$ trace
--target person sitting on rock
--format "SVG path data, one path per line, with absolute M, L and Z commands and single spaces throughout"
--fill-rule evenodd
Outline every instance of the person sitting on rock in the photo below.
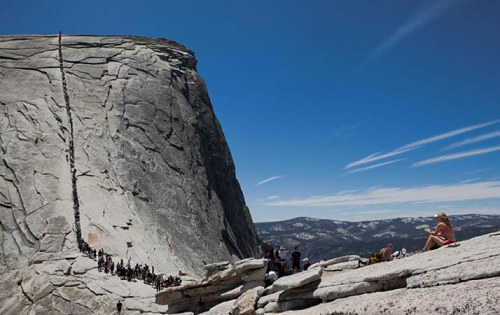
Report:
M 393 259 L 392 253 L 393 247 L 393 245 L 392 244 L 388 244 L 386 247 L 380 250 L 380 253 L 382 257 L 383 261 L 392 261 Z
M 308 270 L 308 269 L 311 265 L 308 258 L 304 258 L 303 261 L 303 268 L 305 271 Z
M 264 278 L 264 282 L 266 287 L 270 286 L 271 285 L 278 279 L 278 276 L 275 271 L 271 271 L 267 273 L 266 274 Z
M 429 251 L 434 245 L 439 247 L 455 243 L 456 241 L 456 237 L 452 226 L 448 217 L 443 213 L 439 213 L 435 215 L 436 216 L 438 223 L 436 228 L 437 229 L 433 231 L 428 228 L 424 229 L 429 235 L 428 239 L 424 248 L 423 251 Z
M 176 276 L 174 280 L 174 286 L 180 286 L 182 282 L 182 279 L 178 276 Z
M 400 259 L 405 257 L 406 253 L 406 249 L 404 248 L 400 249 L 402 250 L 397 251 L 392 254 L 393 259 Z
M 167 280 L 167 286 L 170 286 L 174 284 L 174 280 L 175 280 L 173 276 L 171 275 L 170 275 Z

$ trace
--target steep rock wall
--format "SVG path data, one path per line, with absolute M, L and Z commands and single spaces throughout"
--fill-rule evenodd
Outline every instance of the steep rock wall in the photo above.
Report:
M 62 36 L 60 44 L 58 36 L 2 36 L 0 43 L 0 272 L 18 270 L 30 264 L 56 260 L 76 252 L 74 196 L 77 187 L 82 237 L 94 247 L 101 248 L 112 255 L 155 266 L 162 273 L 176 273 L 179 269 L 198 276 L 205 263 L 257 255 L 257 235 L 242 193 L 235 176 L 234 165 L 221 128 L 214 114 L 204 82 L 197 73 L 195 55 L 183 46 L 165 39 L 124 36 Z M 72 183 L 70 164 L 71 140 L 74 146 L 76 184 Z M 63 74 L 66 82 L 67 100 L 64 96 Z

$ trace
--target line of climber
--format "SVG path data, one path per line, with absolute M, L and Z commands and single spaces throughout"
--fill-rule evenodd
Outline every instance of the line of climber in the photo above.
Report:
M 181 285 L 182 281 L 180 277 L 186 275 L 186 274 L 179 270 L 179 276 L 171 276 L 156 275 L 155 272 L 154 266 L 149 267 L 146 263 L 144 266 L 137 264 L 133 268 L 130 258 L 125 264 L 122 258 L 121 260 L 115 264 L 111 255 L 107 253 L 102 249 L 98 251 L 94 249 L 86 242 L 82 239 L 79 243 L 79 248 L 82 253 L 87 255 L 88 257 L 97 261 L 98 267 L 98 271 L 117 276 L 121 279 L 131 282 L 132 281 L 142 280 L 145 284 L 150 285 L 155 288 L 157 292 L 161 291 L 164 288 Z

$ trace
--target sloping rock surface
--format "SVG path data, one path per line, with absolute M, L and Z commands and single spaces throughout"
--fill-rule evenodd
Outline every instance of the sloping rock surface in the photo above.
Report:
M 206 303 L 201 309 L 212 308 L 202 314 L 234 314 L 239 301 L 248 300 L 244 313 L 253 314 L 322 315 L 395 314 L 500 314 L 500 232 L 486 235 L 462 242 L 456 247 L 445 247 L 432 251 L 413 255 L 402 259 L 366 266 L 358 265 L 353 256 L 345 256 L 330 260 L 308 271 L 280 278 L 260 293 L 258 287 L 239 291 L 223 300 L 209 299 L 214 304 Z M 221 283 L 241 283 L 241 271 L 246 266 L 257 266 L 260 260 L 247 260 L 234 265 L 224 263 L 207 266 L 207 274 L 211 275 L 198 285 L 203 287 L 203 291 L 198 291 L 201 303 L 208 297 L 225 295 L 224 291 L 216 292 L 222 288 Z M 157 294 L 157 299 L 170 296 L 176 291 L 184 292 L 179 298 L 189 298 L 189 285 L 168 290 Z M 236 270 L 240 270 L 239 277 L 234 277 Z M 219 269 L 216 274 L 210 272 L 215 268 Z M 252 297 L 259 296 L 255 302 Z
M 135 263 L 154 265 L 158 273 L 177 274 L 179 269 L 193 276 L 201 276 L 204 264 L 226 260 L 232 261 L 257 255 L 257 235 L 236 177 L 233 162 L 220 126 L 216 118 L 204 83 L 196 71 L 196 60 L 193 53 L 180 44 L 164 39 L 127 36 L 63 36 L 60 45 L 58 36 L 0 36 L 0 276 L 3 284 L 15 289 L 0 292 L 9 303 L 2 303 L 0 314 L 49 313 L 60 307 L 60 312 L 66 314 L 65 305 L 77 305 L 75 295 L 81 295 L 81 314 L 88 312 L 104 313 L 119 298 L 136 295 L 132 284 L 119 282 L 111 291 L 89 262 L 78 253 L 73 195 L 79 200 L 82 237 L 94 248 L 102 248 L 115 258 L 130 258 Z M 74 149 L 75 182 L 70 171 L 71 143 Z M 68 102 L 65 102 L 63 72 L 65 77 Z M 146 291 L 148 298 L 153 298 L 155 293 Z M 145 304 L 130 304 L 139 309 Z
M 328 266 L 324 271 L 321 281 L 307 292 L 310 297 L 317 299 L 317 306 L 305 307 L 298 305 L 289 305 L 286 315 L 333 315 L 376 314 L 499 314 L 500 291 L 498 287 L 500 280 L 500 233 L 493 233 L 462 242 L 459 247 L 446 247 L 390 262 L 381 263 L 356 269 L 342 267 L 343 263 L 339 263 L 339 268 L 334 268 L 335 264 Z M 273 299 L 278 302 L 286 300 L 286 291 Z

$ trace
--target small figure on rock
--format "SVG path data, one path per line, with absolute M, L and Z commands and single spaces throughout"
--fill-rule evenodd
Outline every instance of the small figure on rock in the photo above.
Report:
M 438 223 L 436 228 L 437 229 L 433 231 L 428 228 L 424 229 L 429 235 L 428 239 L 423 251 L 427 251 L 431 249 L 435 246 L 441 247 L 443 246 L 452 244 L 456 242 L 456 237 L 452 226 L 448 217 L 443 213 L 439 213 L 435 215 L 436 216 Z
M 122 306 L 122 302 L 120 301 L 118 301 L 117 306 L 116 304 L 118 314 L 121 314 Z
M 277 273 L 273 271 L 269 271 L 265 276 L 264 281 L 265 282 L 265 286 L 267 287 L 271 285 L 278 279 L 278 277 Z
M 305 271 L 308 270 L 308 269 L 311 265 L 308 258 L 304 258 L 303 261 L 303 268 Z
M 291 255 L 292 265 L 292 269 L 294 273 L 297 272 L 299 272 L 301 268 L 300 267 L 301 254 L 299 251 L 299 247 L 297 246 L 295 246 L 294 251 Z
M 388 244 L 386 247 L 380 250 L 380 253 L 383 259 L 383 261 L 392 261 L 393 259 L 392 253 L 393 247 L 393 245 L 392 244 Z
M 156 281 L 156 290 L 158 293 L 161 289 L 162 278 L 161 276 L 157 276 Z

